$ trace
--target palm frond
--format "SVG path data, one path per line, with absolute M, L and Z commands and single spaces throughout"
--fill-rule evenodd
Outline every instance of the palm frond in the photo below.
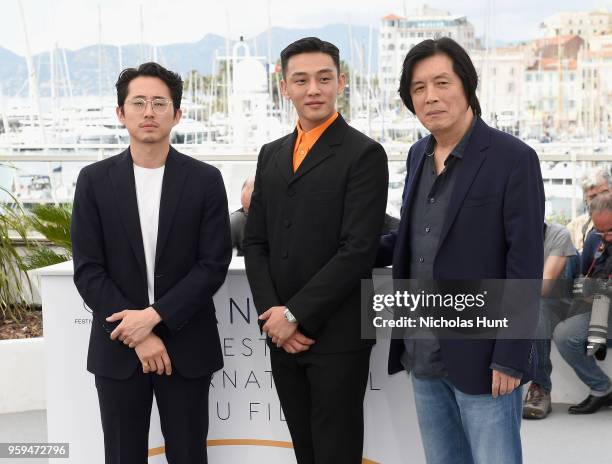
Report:
M 12 235 L 15 234 L 27 244 L 27 227 L 24 220 L 24 213 L 22 207 L 12 194 L 0 186 L 1 190 L 14 200 L 14 204 L 0 203 L 0 316 L 16 320 L 21 319 L 28 306 L 26 302 L 28 292 L 31 292 L 31 282 L 25 270 L 26 266 L 24 260 L 17 250 L 13 242 Z
M 58 253 L 50 248 L 41 246 L 29 253 L 25 260 L 26 269 L 29 270 L 36 269 L 49 266 L 70 260 L 71 258 L 69 255 Z
M 71 250 L 70 225 L 71 219 L 71 205 L 62 205 L 41 204 L 32 206 L 31 213 L 28 218 L 29 225 L 35 230 L 41 234 L 54 245 L 63 248 L 70 256 Z

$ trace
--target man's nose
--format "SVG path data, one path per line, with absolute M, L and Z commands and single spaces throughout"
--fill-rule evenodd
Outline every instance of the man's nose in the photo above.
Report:
M 316 78 L 315 78 L 308 81 L 308 94 L 311 95 L 315 95 L 320 93 L 319 84 Z
M 429 85 L 425 87 L 426 97 L 426 103 L 432 103 L 438 101 L 438 96 L 437 91 L 434 85 Z
M 145 104 L 144 115 L 147 116 L 151 116 L 151 118 L 154 114 L 153 107 L 153 102 L 148 100 L 146 100 Z

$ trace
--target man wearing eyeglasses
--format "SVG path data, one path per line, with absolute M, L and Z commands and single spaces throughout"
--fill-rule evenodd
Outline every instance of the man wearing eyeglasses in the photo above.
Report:
M 208 428 L 208 393 L 212 373 L 223 366 L 212 296 L 224 281 L 231 256 L 230 234 L 226 193 L 220 172 L 215 168 L 176 151 L 169 143 L 171 130 L 181 119 L 182 79 L 156 63 L 146 63 L 137 68 L 123 70 L 116 84 L 118 104 L 117 115 L 130 135 L 130 146 L 123 153 L 85 167 L 80 171 L 75 194 L 71 229 L 74 263 L 74 281 L 82 297 L 94 313 L 86 368 L 95 375 L 104 435 L 105 463 L 145 464 L 148 460 L 148 435 L 153 393 L 159 410 L 167 460 L 171 464 L 207 463 L 206 440 Z
M 558 324 L 553 333 L 553 339 L 562 357 L 572 368 L 581 381 L 590 389 L 588 396 L 580 403 L 569 407 L 568 414 L 593 414 L 603 407 L 612 406 L 612 381 L 597 363 L 593 356 L 587 355 L 586 347 L 591 315 L 592 299 L 585 301 L 580 298 L 575 300 L 572 306 L 572 313 L 578 313 Z M 584 244 L 584 249 L 582 259 L 582 272 L 584 276 L 594 279 L 609 281 L 612 271 L 612 193 L 599 193 L 589 204 L 589 213 L 592 219 L 594 230 L 588 236 Z

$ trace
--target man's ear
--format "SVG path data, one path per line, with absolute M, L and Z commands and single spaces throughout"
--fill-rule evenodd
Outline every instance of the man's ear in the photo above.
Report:
M 124 111 L 123 107 L 119 106 L 117 106 L 116 109 L 116 114 L 120 122 L 125 126 L 125 118 Z
M 281 92 L 284 98 L 288 100 L 290 99 L 290 98 L 287 92 L 287 84 L 284 78 L 280 80 L 280 86 Z
M 176 110 L 174 117 L 173 127 L 177 125 L 180 121 L 182 117 L 182 110 L 179 108 L 180 109 Z
M 346 74 L 342 73 L 338 76 L 338 85 L 339 83 L 338 90 L 338 95 L 340 95 L 345 91 L 346 83 Z

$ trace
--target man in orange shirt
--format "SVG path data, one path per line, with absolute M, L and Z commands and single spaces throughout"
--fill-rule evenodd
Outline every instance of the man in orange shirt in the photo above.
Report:
M 370 280 L 386 208 L 388 178 L 387 157 L 381 145 L 349 126 L 335 109 L 336 98 L 344 91 L 346 77 L 340 73 L 338 49 L 333 44 L 312 37 L 298 40 L 281 52 L 283 95 L 293 103 L 298 115 L 297 127 L 293 133 L 263 146 L 260 153 L 244 242 L 246 270 L 254 300 L 270 345 L 272 372 L 299 464 L 361 464 L 363 444 L 363 402 L 373 341 L 361 338 L 360 292 L 362 279 Z

